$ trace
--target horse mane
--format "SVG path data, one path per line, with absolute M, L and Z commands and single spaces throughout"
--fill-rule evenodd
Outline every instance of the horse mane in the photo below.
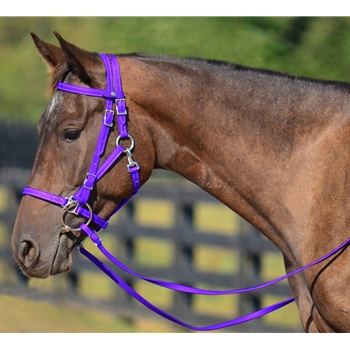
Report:
M 162 63 L 175 64 L 183 64 L 188 65 L 194 68 L 201 68 L 208 69 L 212 71 L 219 71 L 227 73 L 240 71 L 241 72 L 248 72 L 251 74 L 256 74 L 264 76 L 277 77 L 284 78 L 290 81 L 296 81 L 324 86 L 330 86 L 342 89 L 350 90 L 350 84 L 345 82 L 308 78 L 266 69 L 254 68 L 225 61 L 188 57 L 187 58 L 167 55 L 153 55 L 141 53 L 130 53 L 128 54 L 119 54 L 120 57 L 129 57 L 152 62 L 156 64 Z M 52 95 L 56 88 L 58 82 L 63 80 L 67 74 L 71 71 L 71 69 L 67 61 L 64 60 L 54 67 L 51 71 L 50 82 L 48 90 L 48 94 Z M 98 56 L 97 52 L 91 54 Z
M 194 68 L 202 68 L 207 69 L 213 72 L 222 72 L 226 74 L 230 74 L 234 72 L 244 72 L 261 76 L 281 78 L 291 82 L 291 81 L 298 82 L 326 87 L 329 86 L 336 88 L 344 89 L 348 91 L 350 90 L 350 84 L 346 82 L 309 78 L 272 70 L 259 68 L 254 68 L 221 60 L 208 59 L 189 57 L 184 58 L 175 56 L 165 55 L 154 55 L 139 53 L 120 55 L 120 56 L 131 57 L 156 63 L 162 63 L 177 64 L 181 63 Z

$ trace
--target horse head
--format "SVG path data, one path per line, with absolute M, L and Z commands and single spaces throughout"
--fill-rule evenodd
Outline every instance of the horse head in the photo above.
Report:
M 60 47 L 46 43 L 34 34 L 32 36 L 36 47 L 49 69 L 51 78 L 50 89 L 53 95 L 51 102 L 41 117 L 38 124 L 39 142 L 32 171 L 27 186 L 64 198 L 71 198 L 83 183 L 89 170 L 89 166 L 94 153 L 106 107 L 104 98 L 76 94 L 56 89 L 57 84 L 61 82 L 83 88 L 106 89 L 106 68 L 98 54 L 85 51 L 66 41 L 56 32 Z M 51 275 L 69 271 L 72 266 L 71 252 L 85 237 L 78 226 L 87 219 L 75 213 L 71 206 L 62 211 L 60 207 L 31 196 L 24 196 L 20 205 L 13 233 L 12 244 L 15 259 L 24 273 L 29 276 L 45 278 Z M 117 163 L 113 165 L 98 183 L 94 184 L 85 207 L 100 218 L 109 218 L 115 211 L 121 201 L 129 196 L 133 189 L 127 169 L 129 154 L 124 152 Z M 134 154 L 140 164 L 141 182 L 145 182 L 152 172 L 154 161 L 154 151 L 146 128 L 141 130 L 147 113 L 130 99 L 128 103 L 128 112 L 127 116 L 131 134 L 135 137 Z M 108 131 L 109 135 L 104 150 L 101 155 L 101 163 L 116 147 L 116 141 L 119 135 L 117 126 L 113 124 Z M 131 137 L 121 142 L 130 143 Z M 113 103 L 113 108 L 112 117 L 116 109 Z

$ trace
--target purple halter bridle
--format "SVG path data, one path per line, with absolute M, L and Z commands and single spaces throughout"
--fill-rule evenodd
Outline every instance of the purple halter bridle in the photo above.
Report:
M 112 215 L 116 212 L 133 196 L 138 192 L 140 185 L 139 165 L 133 159 L 134 140 L 127 130 L 127 113 L 125 97 L 123 91 L 118 61 L 115 55 L 99 54 L 106 68 L 106 90 L 81 87 L 61 82 L 57 83 L 57 89 L 65 92 L 105 98 L 106 106 L 97 143 L 91 163 L 83 184 L 73 196 L 63 197 L 36 188 L 25 187 L 22 194 L 32 196 L 62 207 L 61 221 L 63 226 L 62 233 L 70 231 L 83 231 L 107 258 L 118 267 L 133 276 L 165 288 L 186 293 L 208 295 L 224 295 L 248 292 L 268 287 L 327 259 L 343 249 L 349 244 L 350 238 L 335 249 L 321 258 L 309 264 L 272 281 L 253 287 L 234 290 L 211 290 L 201 289 L 147 277 L 136 273 L 129 269 L 106 250 L 97 232 L 107 227 L 109 218 L 104 219 L 93 213 L 88 201 L 95 184 L 103 177 L 105 173 L 115 165 L 125 153 L 128 162 L 127 166 L 133 187 L 132 194 L 121 202 Z M 146 307 L 163 317 L 175 323 L 196 331 L 209 331 L 236 325 L 260 317 L 278 309 L 294 301 L 293 297 L 246 315 L 229 321 L 202 327 L 193 326 L 185 323 L 160 309 L 146 300 L 128 285 L 106 265 L 86 250 L 82 244 L 77 249 L 128 293 Z M 99 167 L 101 158 L 105 151 L 110 131 L 114 124 L 114 114 L 118 115 L 117 120 L 119 135 L 116 140 L 116 147 L 113 151 Z M 68 226 L 65 222 L 66 213 L 83 216 L 88 221 L 75 228 Z M 132 143 L 128 148 L 121 146 L 121 140 L 128 140 Z M 98 228 L 94 230 L 89 227 L 89 223 L 94 223 Z M 114 104 L 116 113 L 113 109 Z
M 59 205 L 63 208 L 61 219 L 63 226 L 63 231 L 80 231 L 81 227 L 73 228 L 65 224 L 64 219 L 66 213 L 83 216 L 88 220 L 86 224 L 95 223 L 100 229 L 104 229 L 108 226 L 108 221 L 92 213 L 91 208 L 88 203 L 89 198 L 95 184 L 125 153 L 128 161 L 128 170 L 131 176 L 133 187 L 133 191 L 130 197 L 121 202 L 115 212 L 121 208 L 140 188 L 139 168 L 137 163 L 133 159 L 132 153 L 134 146 L 134 141 L 127 129 L 127 112 L 125 98 L 122 88 L 119 66 L 116 57 L 112 55 L 99 54 L 106 68 L 106 90 L 81 87 L 61 82 L 57 83 L 57 89 L 70 93 L 79 94 L 95 97 L 101 97 L 106 99 L 106 106 L 97 143 L 89 169 L 84 180 L 83 184 L 77 192 L 69 198 L 60 196 L 37 189 L 26 187 L 23 191 L 23 195 L 30 195 L 45 200 L 54 204 Z M 114 112 L 113 107 L 114 103 L 116 111 L 119 135 L 116 141 L 116 148 L 99 168 L 100 160 L 105 151 L 110 131 L 114 125 Z M 130 148 L 124 148 L 120 143 L 124 139 L 128 139 L 132 142 Z

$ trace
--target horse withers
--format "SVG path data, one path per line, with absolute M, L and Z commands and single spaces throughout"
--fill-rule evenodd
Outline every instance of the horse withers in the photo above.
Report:
M 121 108 L 127 101 L 127 109 L 123 114 L 115 105 L 111 111 L 106 104 L 110 97 L 88 95 L 92 90 L 107 91 L 106 70 L 100 55 L 88 52 L 69 43 L 56 33 L 60 47 L 49 44 L 32 34 L 36 47 L 50 69 L 52 101 L 38 122 L 39 143 L 32 172 L 28 181 L 28 188 L 38 189 L 45 198 L 26 194 L 21 201 L 13 233 L 12 244 L 15 259 L 26 276 L 43 278 L 70 270 L 72 266 L 71 251 L 80 244 L 86 235 L 79 228 L 88 220 L 90 228 L 103 228 L 104 223 L 135 190 L 135 181 L 130 180 L 130 169 L 137 166 L 139 186 L 146 182 L 154 169 L 159 168 L 175 172 L 190 180 L 215 197 L 256 227 L 279 248 L 283 255 L 287 272 L 295 270 L 319 258 L 348 239 L 350 171 L 350 85 L 344 83 L 306 79 L 264 70 L 258 70 L 219 61 L 134 54 L 117 55 L 125 96 L 120 98 Z M 300 312 L 301 322 L 306 332 L 350 332 L 350 311 L 348 286 L 350 277 L 349 251 L 346 247 L 330 259 L 289 278 L 289 283 Z M 91 172 L 96 154 L 96 146 L 102 138 L 105 142 L 97 160 L 105 164 L 118 145 L 124 144 L 121 158 L 101 175 Z M 110 124 L 108 132 L 99 134 L 102 116 L 109 118 L 115 114 L 125 115 L 128 131 L 120 141 L 120 127 Z M 75 194 L 84 197 L 85 190 L 89 192 L 79 213 Z M 66 87 L 72 84 L 88 94 L 69 93 Z

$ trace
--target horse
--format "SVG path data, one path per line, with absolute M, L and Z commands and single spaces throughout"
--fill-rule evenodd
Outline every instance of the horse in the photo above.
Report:
M 134 187 L 126 167 L 137 164 L 140 186 L 145 184 L 155 169 L 164 169 L 178 174 L 197 185 L 245 219 L 276 245 L 283 255 L 286 272 L 292 271 L 315 260 L 340 244 L 349 237 L 350 181 L 350 85 L 342 82 L 316 80 L 268 70 L 251 68 L 223 61 L 132 53 L 117 55 L 127 107 L 124 113 L 129 130 L 124 139 L 120 140 L 117 126 L 112 126 L 100 159 L 104 162 L 119 143 L 127 144 L 121 158 L 90 188 L 91 196 L 85 201 L 90 218 L 95 215 L 103 219 L 109 218 L 123 201 L 133 195 Z M 70 43 L 54 32 L 60 46 L 49 44 L 31 32 L 35 46 L 49 69 L 51 102 L 38 122 L 39 141 L 32 171 L 27 186 L 68 198 L 88 179 L 89 163 L 93 155 L 105 106 L 105 98 L 72 93 L 56 88 L 60 84 L 70 84 L 83 89 L 106 89 L 106 69 L 99 54 L 87 51 Z M 77 227 L 81 224 L 96 226 L 74 211 L 70 201 L 64 216 L 59 206 L 26 194 L 21 200 L 12 236 L 13 256 L 25 275 L 40 278 L 69 271 L 72 267 L 72 250 L 80 244 L 86 236 Z M 350 257 L 347 245 L 330 259 L 288 278 L 289 285 L 300 313 L 300 321 L 305 332 L 350 332 L 350 308 L 348 287 L 350 283 Z M 118 105 L 111 113 L 117 113 Z

